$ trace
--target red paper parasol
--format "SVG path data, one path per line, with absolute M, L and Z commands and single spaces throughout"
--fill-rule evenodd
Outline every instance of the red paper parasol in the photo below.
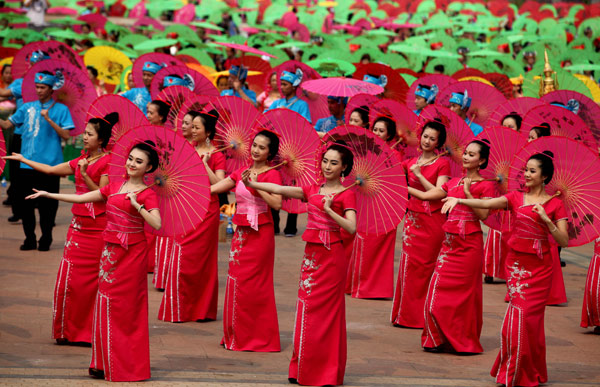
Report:
M 545 123 L 550 125 L 552 135 L 568 137 L 582 142 L 588 146 L 597 149 L 597 144 L 591 132 L 583 120 L 569 110 L 565 108 L 553 105 L 544 105 L 532 109 L 524 116 L 521 128 L 521 134 L 526 140 L 532 127 Z
M 468 96 L 472 101 L 467 114 L 469 119 L 482 126 L 485 126 L 491 113 L 501 104 L 507 101 L 503 94 L 493 87 L 477 81 L 461 81 L 449 85 L 440 91 L 440 93 L 436 99 L 436 104 L 448 107 L 452 92 L 463 93 L 467 90 Z
M 503 74 L 497 73 L 487 73 L 482 77 L 494 85 L 494 87 L 502 93 L 506 99 L 513 99 L 513 86 L 511 82 L 509 77 Z
M 267 112 L 258 119 L 254 126 L 255 133 L 265 128 L 278 134 L 280 140 L 279 153 L 273 162 L 274 165 L 279 165 L 283 184 L 298 187 L 316 184 L 317 180 L 314 165 L 315 150 L 321 145 L 320 139 L 313 126 L 305 120 L 297 113 L 288 109 L 275 109 Z M 306 212 L 306 203 L 296 199 L 284 199 L 282 205 L 285 211 L 293 213 L 301 213 Z
M 256 71 L 262 74 L 248 75 L 246 80 L 251 90 L 255 91 L 257 95 L 261 93 L 264 89 L 264 83 L 270 79 L 270 76 L 273 72 L 271 65 L 266 61 L 259 57 L 255 56 L 244 56 L 241 58 L 237 58 L 231 62 L 234 64 L 239 66 L 240 62 L 243 66 L 249 69 L 249 71 Z
M 487 139 L 491 142 L 490 155 L 487 168 L 479 171 L 484 179 L 497 179 L 495 197 L 505 195 L 508 191 L 508 182 L 510 167 L 513 158 L 527 143 L 518 132 L 506 127 L 498 126 L 488 127 L 476 137 L 479 139 Z M 508 220 L 506 215 L 507 211 L 492 211 L 484 223 L 490 227 L 500 231 L 504 230 L 503 223 Z
M 473 68 L 467 68 L 459 70 L 458 71 L 454 73 L 451 77 L 458 81 L 459 80 L 466 77 L 484 77 L 485 73 L 477 69 Z
M 307 81 L 302 83 L 301 88 L 307 91 L 326 96 L 350 97 L 359 94 L 364 94 L 377 95 L 384 92 L 384 88 L 380 86 L 359 80 L 350 78 L 341 78 L 335 77 L 333 78 L 324 78 Z
M 559 102 L 566 106 L 572 101 L 576 101 L 578 104 L 577 112 L 573 111 L 574 113 L 584 121 L 592 132 L 596 140 L 600 142 L 600 106 L 591 99 L 584 95 L 571 90 L 558 90 L 547 94 L 542 97 L 543 100 L 549 103 L 555 102 Z
M 505 116 L 512 113 L 516 113 L 523 118 L 528 111 L 538 106 L 546 105 L 544 101 L 537 98 L 527 97 L 520 97 L 520 98 L 509 100 L 497 106 L 488 119 L 487 125 L 493 126 L 498 125 L 502 125 L 502 121 Z
M 240 98 L 231 96 L 216 97 L 205 106 L 204 111 L 208 112 L 214 109 L 218 112 L 219 116 L 216 127 L 216 134 L 215 143 L 218 150 L 223 150 L 226 158 L 226 172 L 228 175 L 245 165 L 248 161 L 250 156 L 250 148 L 253 137 L 252 127 L 260 115 L 257 109 L 250 103 Z
M 104 29 L 105 25 L 108 20 L 106 17 L 99 13 L 89 13 L 89 14 L 78 16 L 77 20 L 83 21 L 90 25 L 91 29 L 95 32 Z M 78 33 L 81 33 L 82 28 L 81 24 L 73 26 L 73 30 Z
M 159 53 L 147 53 L 138 57 L 133 64 L 132 72 L 133 80 L 135 86 L 140 88 L 145 86 L 143 82 L 143 78 L 142 69 L 145 62 L 152 62 L 160 65 L 173 66 L 185 66 L 185 63 L 184 63 L 175 57 L 167 54 Z
M 383 99 L 376 102 L 372 105 L 369 114 L 369 121 L 372 130 L 375 121 L 378 117 L 383 116 L 390 118 L 396 123 L 396 129 L 398 136 L 403 140 L 397 144 L 392 144 L 394 149 L 400 150 L 404 155 L 404 157 L 414 157 L 418 155 L 417 147 L 419 142 L 417 130 L 417 121 L 418 117 L 406 106 L 396 101 L 388 99 Z
M 246 44 L 241 44 L 221 42 L 214 42 L 215 44 L 234 49 L 242 51 L 244 53 L 255 54 L 255 55 L 272 57 L 273 58 L 277 58 L 277 57 L 273 55 L 268 53 L 254 48 L 249 46 L 245 43 Z
M 363 94 L 357 94 L 349 100 L 345 110 L 345 122 L 349 123 L 351 113 L 355 110 L 365 106 L 369 108 L 375 103 L 381 99 L 373 95 Z
M 407 202 L 407 189 L 405 171 L 397 160 L 395 153 L 385 142 L 375 135 L 361 127 L 345 125 L 336 127 L 327 133 L 323 139 L 324 143 L 321 148 L 320 155 L 327 148 L 328 142 L 342 140 L 351 148 L 354 158 L 354 164 L 351 174 L 343 181 L 346 186 L 356 185 L 355 189 L 357 200 L 357 228 L 359 232 L 371 234 L 383 234 L 392 230 L 400 223 L 404 215 Z M 320 157 L 316 165 L 320 172 Z
M 393 99 L 401 103 L 405 103 L 409 87 L 405 80 L 395 71 L 389 66 L 377 63 L 370 63 L 359 67 L 353 75 L 354 79 L 362 80 L 365 75 L 369 75 L 379 77 L 384 74 L 387 78 L 387 83 L 385 86 L 384 98 Z
M 469 126 L 460 117 L 450 110 L 446 108 L 434 105 L 429 105 L 421 111 L 418 121 L 417 131 L 420 136 L 424 124 L 437 118 L 441 120 L 446 127 L 447 135 L 445 145 L 445 150 L 448 154 L 449 158 L 452 162 L 450 164 L 451 166 L 452 176 L 462 176 L 462 157 L 465 147 L 475 138 Z
M 297 22 L 292 25 L 288 27 L 289 34 L 293 37 L 296 35 L 298 37 L 294 38 L 299 41 L 306 42 L 310 42 L 310 33 L 307 27 L 303 24 Z
M 308 104 L 311 115 L 311 120 L 314 124 L 319 119 L 328 117 L 331 115 L 328 108 L 326 96 L 305 92 L 300 85 L 297 89 L 297 96 L 303 100 Z M 299 68 L 303 71 L 303 76 L 302 83 L 314 79 L 321 79 L 321 76 L 314 69 L 303 63 L 291 60 L 283 63 L 277 66 L 273 70 L 277 72 L 278 86 L 280 89 L 281 83 L 280 79 L 283 71 L 294 72 Z
M 7 151 L 6 150 L 6 145 L 3 133 L 4 132 L 0 131 L 0 174 L 2 173 L 4 169 L 6 164 L 6 160 L 2 157 L 6 156 Z
M 164 89 L 163 84 L 164 78 L 168 76 L 174 75 L 180 78 L 191 77 L 193 80 L 193 92 L 197 94 L 211 96 L 219 96 L 219 92 L 210 80 L 198 72 L 185 65 L 180 66 L 177 65 L 164 68 L 158 71 L 153 78 L 150 91 L 153 99 Z
M 190 111 L 202 112 L 208 103 L 212 98 L 207 96 L 197 95 L 192 93 L 189 97 L 186 97 L 180 107 L 176 117 L 173 122 L 174 128 L 177 129 L 181 128 L 184 116 Z
M 23 78 L 26 72 L 32 66 L 30 62 L 31 54 L 35 51 L 40 50 L 49 55 L 53 59 L 67 62 L 82 69 L 86 69 L 81 57 L 65 44 L 57 41 L 39 41 L 30 43 L 21 48 L 15 56 L 12 64 L 11 71 L 14 79 Z
M 181 24 L 189 25 L 190 22 L 194 20 L 196 11 L 195 5 L 190 3 L 184 6 L 180 9 L 175 11 L 174 14 L 173 22 Z
M 52 7 L 48 9 L 46 13 L 50 15 L 78 15 L 78 11 L 75 9 L 67 7 Z
M 560 190 L 561 194 L 558 198 L 563 201 L 568 217 L 569 247 L 582 245 L 591 241 L 600 235 L 600 225 L 598 221 L 600 217 L 600 206 L 598 202 L 598 192 L 600 192 L 600 161 L 597 152 L 574 140 L 564 137 L 549 136 L 540 138 L 527 144 L 520 152 L 516 154 L 511 165 L 509 180 L 509 190 L 521 190 L 525 188 L 524 184 L 523 171 L 530 156 L 547 150 L 553 152 L 554 174 L 552 180 L 546 187 L 546 192 L 551 195 Z
M 96 93 L 95 88 L 88 76 L 87 72 L 67 62 L 50 59 L 36 63 L 32 68 L 28 70 L 23 79 L 22 94 L 24 102 L 38 101 L 35 84 L 35 74 L 42 71 L 48 71 L 55 75 L 57 70 L 61 71 L 65 79 L 64 85 L 59 89 L 54 91 L 52 98 L 56 101 L 62 103 L 68 107 L 75 125 L 75 129 L 70 130 L 70 136 L 76 136 L 82 133 L 85 129 L 86 117 L 89 107 L 96 97 Z
M 449 76 L 441 74 L 429 74 L 415 80 L 411 85 L 408 92 L 406 100 L 406 106 L 412 111 L 416 110 L 415 101 L 415 93 L 418 86 L 420 84 L 428 86 L 437 85 L 439 92 L 445 88 L 449 85 L 458 81 Z
M 131 149 L 137 143 L 150 140 L 156 144 L 156 149 L 159 154 L 159 165 L 156 171 L 149 176 L 147 182 L 158 196 L 162 227 L 159 231 L 146 226 L 146 229 L 157 235 L 166 236 L 174 236 L 186 233 L 195 228 L 205 217 L 210 201 L 210 185 L 208 175 L 202 160 L 192 145 L 179 134 L 164 127 L 147 125 L 134 128 L 123 135 L 115 145 L 111 157 L 109 176 L 111 182 L 123 181 L 126 175 L 125 164 Z
M 169 112 L 165 126 L 170 129 L 174 129 L 176 130 L 181 127 L 181 123 L 178 119 L 181 108 L 185 101 L 196 95 L 195 93 L 186 87 L 182 86 L 172 86 L 165 88 L 152 99 L 160 100 L 166 102 L 170 107 Z
M 99 97 L 93 101 L 87 113 L 86 122 L 93 118 L 104 118 L 108 113 L 117 112 L 119 115 L 119 121 L 113 126 L 111 136 L 109 143 L 109 149 L 112 149 L 114 145 L 122 135 L 132 128 L 144 125 L 149 125 L 147 118 L 137 106 L 127 99 L 121 96 L 113 94 L 108 94 Z
M 151 26 L 155 29 L 157 30 L 164 31 L 165 27 L 158 21 L 156 19 L 144 16 L 142 17 L 141 17 L 137 20 L 136 21 L 133 26 L 135 27 L 142 26 Z M 139 5 L 144 3 L 138 3 L 138 5 Z

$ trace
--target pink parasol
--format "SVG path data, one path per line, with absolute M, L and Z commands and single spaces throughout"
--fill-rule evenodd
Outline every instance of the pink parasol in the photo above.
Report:
M 52 7 L 48 9 L 46 13 L 50 15 L 72 15 L 70 16 L 78 15 L 78 11 L 75 9 L 67 7 Z
M 193 93 L 186 97 L 181 105 L 179 109 L 176 117 L 173 121 L 173 125 L 176 130 L 180 128 L 182 124 L 184 116 L 190 111 L 202 112 L 208 103 L 212 99 L 211 97 L 199 95 Z
M 476 137 L 479 139 L 486 139 L 490 141 L 491 145 L 490 155 L 487 168 L 479 171 L 484 179 L 497 179 L 495 197 L 505 195 L 508 191 L 508 181 L 510 166 L 514 156 L 526 145 L 526 142 L 518 132 L 506 127 L 499 126 L 488 127 Z M 506 211 L 492 211 L 484 223 L 490 227 L 500 231 L 507 229 L 503 225 L 508 219 Z
M 174 129 L 176 130 L 181 127 L 181 123 L 178 119 L 181 108 L 186 100 L 191 98 L 196 94 L 186 87 L 180 86 L 172 86 L 165 88 L 154 97 L 152 98 L 163 101 L 170 106 L 169 112 L 165 126 L 170 129 Z
M 165 28 L 160 22 L 155 19 L 145 16 L 141 16 L 143 17 L 138 18 L 134 24 L 133 26 L 135 27 L 144 26 L 152 26 L 154 29 L 159 30 L 164 32 Z
M 78 16 L 77 20 L 83 21 L 90 25 L 91 29 L 95 32 L 104 29 L 105 25 L 108 20 L 106 17 L 99 13 L 89 13 L 89 14 Z M 81 33 L 81 25 L 74 25 L 73 30 L 78 33 Z
M 108 114 L 114 112 L 119 113 L 119 121 L 113 126 L 111 136 L 109 143 L 109 149 L 112 149 L 114 145 L 122 135 L 132 128 L 144 125 L 149 125 L 147 118 L 137 106 L 127 99 L 121 96 L 113 94 L 107 94 L 97 98 L 91 104 L 86 116 L 86 123 L 92 118 L 102 118 Z
M 502 93 L 493 87 L 477 81 L 461 81 L 451 84 L 441 90 L 436 100 L 436 104 L 443 106 L 448 106 L 451 93 L 463 93 L 467 90 L 468 97 L 472 99 L 470 107 L 467 113 L 469 119 L 482 126 L 486 125 L 488 119 L 493 111 L 501 104 L 506 103 L 506 99 Z
M 32 65 L 30 61 L 31 54 L 35 51 L 40 50 L 49 55 L 51 59 L 65 61 L 78 67 L 81 69 L 85 69 L 84 63 L 81 57 L 68 46 L 61 42 L 48 40 L 50 41 L 41 41 L 29 43 L 21 48 L 14 57 L 11 69 L 12 74 L 14 79 L 22 78 Z
M 219 96 L 219 92 L 210 80 L 198 72 L 185 65 L 180 66 L 177 65 L 164 68 L 158 71 L 153 78 L 150 90 L 153 99 L 164 89 L 163 82 L 165 77 L 170 76 L 176 76 L 183 79 L 187 77 L 193 79 L 193 92 L 197 94 L 211 96 Z
M 7 153 L 6 148 L 6 144 L 3 133 L 4 132 L 0 131 L 0 174 L 2 173 L 4 169 L 6 164 L 6 160 L 3 158 Z
M 523 119 L 521 130 L 521 134 L 526 140 L 532 127 L 545 123 L 550 125 L 552 135 L 568 137 L 582 142 L 588 146 L 596 149 L 597 144 L 592 133 L 582 119 L 569 110 L 565 108 L 553 105 L 543 105 L 532 109 L 527 113 Z
M 215 109 L 219 116 L 217 121 L 215 143 L 218 151 L 225 151 L 226 163 L 226 171 L 229 175 L 247 163 L 250 156 L 250 148 L 253 137 L 252 127 L 260 114 L 256 108 L 250 103 L 240 98 L 232 96 L 224 96 L 212 99 L 204 108 L 205 113 Z
M 357 94 L 349 100 L 345 110 L 345 122 L 349 123 L 351 113 L 355 110 L 365 106 L 368 108 L 381 99 L 373 95 L 363 94 Z
M 215 44 L 241 51 L 244 53 L 255 54 L 255 55 L 272 57 L 273 58 L 277 58 L 277 57 L 273 55 L 268 53 L 254 48 L 247 45 L 247 41 L 245 44 L 241 44 L 221 42 L 214 42 Z
M 350 97 L 359 94 L 364 94 L 377 95 L 383 93 L 384 89 L 383 87 L 359 80 L 350 78 L 333 77 L 335 78 L 324 78 L 307 81 L 301 84 L 302 89 L 318 94 L 328 96 Z
M 290 32 L 293 38 L 297 33 L 297 38 L 295 38 L 296 40 L 304 42 L 310 42 L 310 33 L 307 27 L 303 24 L 297 22 L 289 26 L 288 28 L 289 34 Z
M 173 22 L 187 25 L 194 20 L 196 12 L 195 5 L 190 3 L 186 5 L 180 9 L 174 12 Z
M 388 81 L 384 87 L 385 91 L 383 97 L 396 100 L 401 103 L 405 103 L 407 94 L 409 87 L 405 80 L 395 71 L 389 66 L 377 63 L 370 63 L 365 65 L 359 66 L 353 76 L 354 79 L 364 80 L 363 79 L 365 75 L 380 77 L 384 74 Z
M 406 157 L 414 157 L 419 155 L 417 149 L 419 141 L 417 130 L 417 116 L 406 106 L 394 100 L 386 99 L 382 99 L 372 104 L 369 113 L 369 119 L 371 130 L 373 127 L 376 119 L 382 116 L 390 118 L 396 123 L 396 131 L 398 136 L 401 140 L 390 145 L 393 148 L 398 150 Z
M 517 114 L 523 118 L 528 111 L 538 106 L 546 105 L 544 101 L 537 98 L 525 97 L 509 100 L 497 106 L 490 116 L 486 125 L 493 126 L 503 124 L 501 122 L 506 115 L 513 113 Z
M 449 158 L 452 162 L 450 164 L 451 166 L 452 176 L 462 176 L 462 156 L 465 148 L 474 138 L 473 132 L 463 119 L 449 109 L 435 105 L 429 105 L 421 111 L 418 121 L 417 131 L 419 135 L 427 122 L 438 119 L 446 126 L 447 135 L 445 145 L 445 150 L 448 154 Z
M 35 84 L 35 74 L 44 71 L 48 71 L 54 74 L 59 71 L 63 74 L 65 82 L 63 86 L 59 89 L 54 91 L 52 97 L 56 102 L 60 102 L 68 107 L 75 125 L 75 129 L 70 130 L 70 136 L 76 136 L 82 133 L 85 129 L 86 117 L 89 107 L 96 97 L 96 93 L 95 88 L 88 76 L 87 72 L 74 65 L 63 61 L 50 59 L 39 62 L 28 70 L 23 79 L 22 94 L 24 102 L 38 101 Z
M 436 85 L 439 91 L 443 90 L 445 88 L 449 85 L 456 82 L 456 80 L 449 76 L 441 74 L 428 74 L 414 81 L 411 85 L 407 94 L 406 101 L 406 106 L 412 111 L 416 110 L 415 101 L 415 93 L 418 85 L 420 84 L 428 86 Z
M 145 5 L 146 3 L 142 1 L 136 4 L 131 10 L 128 15 L 128 18 L 133 19 L 137 19 L 142 18 L 147 14 L 147 10 Z M 164 28 L 159 30 L 164 30 Z
M 577 141 L 564 137 L 549 136 L 540 138 L 527 144 L 521 151 L 516 154 L 510 167 L 509 184 L 509 190 L 521 190 L 525 189 L 523 174 L 527 161 L 531 155 L 550 150 L 553 154 L 554 174 L 550 183 L 545 186 L 548 194 L 552 195 L 560 191 L 559 199 L 563 201 L 568 217 L 569 247 L 583 245 L 597 238 L 600 234 L 600 224 L 596 223 L 600 216 L 600 206 L 598 202 L 598 193 L 600 189 L 600 161 L 596 151 L 589 148 Z
M 152 62 L 160 65 L 173 66 L 185 66 L 185 64 L 177 58 L 167 54 L 159 53 L 147 53 L 140 56 L 134 61 L 132 71 L 133 81 L 136 87 L 144 87 L 142 69 L 145 62 Z
M 325 151 L 330 142 L 343 140 L 351 149 L 354 157 L 354 164 L 351 174 L 343 182 L 347 187 L 355 186 L 357 210 L 357 228 L 359 232 L 371 234 L 383 234 L 392 230 L 402 221 L 407 203 L 407 182 L 404 170 L 397 160 L 395 153 L 385 142 L 371 132 L 356 126 L 345 125 L 334 128 L 325 135 L 319 156 Z M 320 171 L 320 157 L 317 157 L 317 170 Z
M 543 96 L 541 99 L 549 103 L 559 102 L 566 106 L 574 101 L 578 104 L 577 108 L 573 112 L 584 121 L 592 132 L 596 140 L 600 142 L 600 106 L 591 99 L 580 93 L 570 90 L 556 90 L 558 91 L 551 92 Z
M 321 143 L 320 139 L 313 126 L 305 120 L 297 113 L 288 109 L 273 109 L 258 118 L 254 126 L 254 131 L 257 132 L 263 129 L 271 130 L 279 136 L 280 141 L 279 152 L 272 164 L 278 165 L 281 173 L 283 185 L 289 185 L 298 187 L 315 184 L 317 181 L 314 166 L 315 149 L 319 147 Z M 284 210 L 293 213 L 301 213 L 306 212 L 306 203 L 296 199 L 284 199 L 282 205 Z
M 296 95 L 307 103 L 309 107 L 311 115 L 311 119 L 313 123 L 322 118 L 330 117 L 330 113 L 327 104 L 327 100 L 326 96 L 305 92 L 302 89 L 301 85 L 297 88 Z M 320 79 L 321 77 L 314 69 L 303 63 L 293 60 L 289 60 L 277 66 L 273 70 L 277 72 L 278 86 L 280 89 L 281 83 L 280 79 L 283 71 L 294 72 L 299 68 L 303 71 L 303 76 L 302 83 L 314 79 Z
M 205 217 L 210 201 L 210 184 L 204 163 L 192 145 L 179 134 L 164 127 L 158 126 L 146 125 L 134 128 L 124 134 L 114 146 L 111 158 L 109 176 L 111 182 L 119 182 L 124 181 L 126 175 L 125 164 L 132 147 L 137 143 L 149 140 L 155 143 L 155 148 L 159 155 L 159 167 L 148 178 L 147 184 L 155 191 L 158 197 L 162 226 L 159 231 L 146 226 L 148 231 L 161 236 L 172 236 L 181 235 L 194 229 Z

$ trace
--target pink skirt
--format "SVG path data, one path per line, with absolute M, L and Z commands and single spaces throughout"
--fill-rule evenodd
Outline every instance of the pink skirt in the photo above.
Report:
M 486 276 L 498 278 L 506 280 L 505 264 L 506 256 L 508 252 L 507 237 L 505 233 L 490 228 L 487 235 L 484 248 L 484 264 L 483 269 Z
M 102 234 L 106 225 L 106 216 L 102 213 L 95 218 L 78 216 L 73 217 L 68 231 L 62 259 L 60 264 L 55 286 L 53 304 L 53 339 L 66 339 L 71 342 L 82 342 L 91 343 L 94 305 L 98 288 L 98 270 L 100 258 L 104 244 Z
M 588 327 L 600 326 L 600 238 L 595 241 L 594 255 L 589 265 L 585 287 L 581 321 L 581 327 L 587 328 Z

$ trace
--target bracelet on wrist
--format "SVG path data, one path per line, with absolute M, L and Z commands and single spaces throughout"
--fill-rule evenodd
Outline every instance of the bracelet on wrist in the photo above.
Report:
M 146 208 L 145 207 L 142 203 L 142 205 L 140 205 L 138 209 L 138 213 L 141 213 L 142 210 Z

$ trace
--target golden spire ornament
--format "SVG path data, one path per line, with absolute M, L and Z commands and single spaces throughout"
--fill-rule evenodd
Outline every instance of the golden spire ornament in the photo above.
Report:
M 540 80 L 540 85 L 539 96 L 541 97 L 553 91 L 558 90 L 559 85 L 558 84 L 557 75 L 555 71 L 553 71 L 549 63 L 548 55 L 545 49 L 544 55 L 545 59 L 545 63 L 544 67 L 543 74 Z

